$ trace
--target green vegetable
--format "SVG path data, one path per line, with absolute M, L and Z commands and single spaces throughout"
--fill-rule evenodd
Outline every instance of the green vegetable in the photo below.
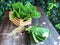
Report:
M 39 18 L 41 16 L 40 12 L 35 11 L 32 15 L 34 19 L 35 18 Z
M 34 6 L 29 2 L 27 2 L 24 6 L 22 2 L 19 2 L 12 4 L 13 11 L 12 9 L 13 12 L 12 15 L 13 13 L 12 18 L 14 14 L 14 17 L 16 17 L 20 19 L 29 20 L 31 18 L 39 18 L 41 16 L 40 12 L 38 12 L 36 7 Z
M 26 30 L 31 34 L 31 35 L 36 43 L 40 42 L 38 41 L 43 41 L 48 38 L 48 37 L 50 33 L 50 31 L 49 30 L 37 25 L 33 26 L 32 26 Z

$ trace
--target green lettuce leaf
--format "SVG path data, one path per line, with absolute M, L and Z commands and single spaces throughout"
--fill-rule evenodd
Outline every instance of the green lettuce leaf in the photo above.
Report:
M 31 34 L 32 34 L 34 40 L 37 44 L 39 41 L 43 41 L 48 38 L 48 37 L 50 33 L 49 29 L 47 29 L 37 25 L 33 26 L 27 29 L 27 31 Z

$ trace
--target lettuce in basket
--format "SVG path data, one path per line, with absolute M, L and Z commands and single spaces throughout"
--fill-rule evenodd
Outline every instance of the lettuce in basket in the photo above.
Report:
M 14 19 L 12 18 L 13 16 L 19 18 L 20 19 L 29 20 L 31 18 L 39 18 L 41 15 L 41 13 L 36 10 L 38 9 L 29 2 L 27 2 L 24 6 L 22 2 L 19 2 L 12 4 L 12 12 L 14 12 L 10 15 L 12 15 L 11 18 Z

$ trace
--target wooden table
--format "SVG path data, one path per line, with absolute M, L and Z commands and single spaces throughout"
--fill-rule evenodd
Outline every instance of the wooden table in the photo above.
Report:
M 7 37 L 5 34 L 6 33 L 11 32 L 16 26 L 12 23 L 10 22 L 8 17 L 8 13 L 5 13 L 5 16 L 3 21 L 0 27 L 0 40 L 0 45 L 54 45 L 54 42 L 59 42 L 58 37 L 59 35 L 49 20 L 42 9 L 39 7 L 38 6 L 38 11 L 40 11 L 42 15 L 41 16 L 39 19 L 33 19 L 32 24 L 33 25 L 38 24 L 45 28 L 51 29 L 50 30 L 51 33 L 48 39 L 43 43 L 45 44 L 39 44 L 41 43 L 35 44 L 32 43 L 28 33 L 26 32 L 22 32 L 24 33 L 18 36 L 14 37 L 10 38 L 12 37 Z M 3 34 L 5 35 L 1 35 L 2 34 Z

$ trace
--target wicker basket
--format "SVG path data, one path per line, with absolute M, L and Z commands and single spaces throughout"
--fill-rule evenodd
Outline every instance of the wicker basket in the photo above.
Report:
M 32 18 L 29 19 L 31 20 L 25 21 L 22 19 L 16 18 L 16 17 L 13 19 L 11 19 L 10 14 L 13 12 L 9 12 L 9 20 L 15 24 L 17 26 L 23 26 L 30 25 L 32 21 Z

